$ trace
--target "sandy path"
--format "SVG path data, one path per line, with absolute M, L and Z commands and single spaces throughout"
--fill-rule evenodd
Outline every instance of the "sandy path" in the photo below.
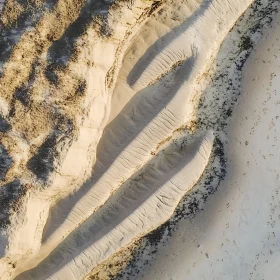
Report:
M 272 28 L 267 31 L 247 62 L 244 70 L 243 93 L 240 99 L 238 107 L 234 112 L 228 131 L 229 140 L 227 149 L 228 165 L 227 177 L 220 187 L 218 192 L 210 199 L 204 207 L 204 211 L 197 214 L 194 219 L 181 221 L 177 229 L 166 246 L 160 248 L 156 255 L 156 259 L 147 272 L 137 278 L 148 280 L 161 279 L 165 280 L 170 279 L 176 280 L 191 279 L 276 279 L 279 275 L 279 262 L 280 200 L 279 192 L 280 134 L 279 130 L 280 82 L 280 53 L 279 49 L 280 41 L 280 14 L 275 17 Z

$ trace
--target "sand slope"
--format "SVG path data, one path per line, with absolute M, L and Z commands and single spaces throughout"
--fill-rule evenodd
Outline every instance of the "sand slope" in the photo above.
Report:
M 216 170 L 213 151 L 217 151 L 217 143 L 225 142 L 221 135 L 226 129 L 216 119 L 220 112 L 214 110 L 214 103 L 221 103 L 221 107 L 229 106 L 208 93 L 207 84 L 215 72 L 219 72 L 219 65 L 214 63 L 216 57 L 225 57 L 233 51 L 229 48 L 220 49 L 221 45 L 238 19 L 254 0 L 170 1 L 117 1 L 113 4 L 101 1 L 74 1 L 60 0 L 53 6 L 49 3 L 39 7 L 34 3 L 30 13 L 37 13 L 39 19 L 28 23 L 33 28 L 25 32 L 25 27 L 17 31 L 16 47 L 11 50 L 9 59 L 5 63 L 0 81 L 1 87 L 0 109 L 2 126 L 0 151 L 2 156 L 1 174 L 5 224 L 2 230 L 0 268 L 3 279 L 82 279 L 90 274 L 94 268 L 161 225 L 170 219 L 179 203 L 189 190 L 204 183 L 204 170 Z M 156 279 L 167 268 L 164 259 L 159 257 L 153 268 L 153 276 L 148 272 L 143 279 Z M 169 268 L 166 277 L 173 275 L 184 278 L 187 272 L 185 264 L 178 259 L 175 266 Z M 186 253 L 192 247 L 188 241 L 184 251 L 176 238 L 170 242 L 171 249 Z M 229 137 L 234 145 L 240 146 L 240 140 L 236 141 L 237 135 L 245 137 L 246 133 L 229 130 Z M 238 55 L 251 49 L 252 42 L 244 37 Z M 203 270 L 189 269 L 197 280 L 208 271 L 207 264 Z M 245 91 L 255 91 L 246 74 L 244 81 Z M 254 73 L 259 71 L 249 64 L 245 73 Z M 8 197 L 11 187 L 15 189 L 12 199 Z M 184 235 L 185 231 L 179 226 L 177 234 Z M 228 155 L 239 153 L 238 149 L 228 151 Z M 249 140 L 245 140 L 245 149 L 249 148 Z M 243 32 L 252 27 L 243 25 Z M 224 95 L 229 88 L 223 84 Z M 3 32 L 8 32 L 11 27 L 7 25 Z M 238 118 L 245 109 L 241 106 Z M 204 219 L 210 219 L 207 210 Z M 174 256 L 179 258 L 183 256 L 175 252 Z M 247 153 L 244 149 L 242 160 Z M 255 4 L 263 6 L 269 3 Z M 239 180 L 238 174 L 233 180 Z M 185 268 L 180 272 L 181 264 Z M 264 77 L 263 84 L 268 84 Z M 207 125 L 202 121 L 207 118 Z
M 274 18 L 272 26 L 266 28 L 263 36 L 248 59 L 243 69 L 242 93 L 227 130 L 228 142 L 226 150 L 227 158 L 227 174 L 218 191 L 207 201 L 202 212 L 197 213 L 195 217 L 179 222 L 171 238 L 163 246 L 158 248 L 150 267 L 146 267 L 141 276 L 130 277 L 133 279 L 204 279 L 277 279 L 279 274 L 279 178 L 279 133 L 278 127 L 279 101 L 279 31 L 279 12 Z

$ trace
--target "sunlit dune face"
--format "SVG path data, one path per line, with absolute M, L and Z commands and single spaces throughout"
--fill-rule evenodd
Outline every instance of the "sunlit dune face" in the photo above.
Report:
M 1 64 L 0 91 L 0 227 L 0 266 L 4 279 L 110 279 L 110 274 L 120 278 L 120 271 L 129 272 L 129 263 L 136 251 L 140 254 L 158 244 L 165 235 L 170 235 L 172 230 L 183 217 L 194 217 L 201 211 L 209 197 L 215 195 L 227 171 L 227 141 L 228 125 L 242 92 L 243 67 L 267 23 L 272 21 L 272 13 L 277 10 L 270 1 L 261 4 L 252 0 L 220 1 L 216 0 L 166 1 L 141 0 L 129 1 L 67 1 L 13 1 L 7 0 L 3 7 L 0 46 L 4 47 L 0 59 Z

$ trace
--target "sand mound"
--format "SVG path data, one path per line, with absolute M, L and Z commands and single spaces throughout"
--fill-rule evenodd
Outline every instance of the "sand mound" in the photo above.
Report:
M 179 203 L 189 190 L 205 181 L 205 169 L 224 170 L 221 161 L 217 166 L 214 157 L 223 140 L 221 135 L 226 126 L 217 127 L 215 120 L 221 111 L 215 111 L 213 95 L 206 95 L 211 77 L 220 71 L 215 62 L 220 56 L 226 57 L 231 53 L 230 49 L 219 49 L 236 22 L 254 0 L 221 1 L 217 0 L 165 1 L 142 0 L 126 1 L 75 1 L 71 0 L 45 1 L 15 1 L 17 5 L 7 0 L 4 4 L 2 16 L 2 38 L 0 42 L 4 52 L 0 57 L 2 67 L 0 81 L 0 192 L 1 208 L 0 263 L 1 279 L 83 279 L 91 276 L 91 271 L 170 219 Z M 239 54 L 252 48 L 254 42 L 244 38 L 239 48 Z M 268 7 L 271 3 L 256 3 L 257 7 Z M 206 126 L 201 115 L 209 121 Z

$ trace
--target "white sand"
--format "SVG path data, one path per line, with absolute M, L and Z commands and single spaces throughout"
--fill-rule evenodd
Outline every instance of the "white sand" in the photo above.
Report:
M 175 36 L 168 46 L 158 53 L 159 59 L 165 61 L 159 65 L 157 57 L 149 64 L 147 69 L 143 68 L 148 60 L 141 62 L 140 66 L 133 70 L 126 80 L 138 91 L 149 84 L 155 83 L 158 78 L 170 70 L 175 63 L 189 58 L 175 76 L 167 76 L 164 80 L 143 92 L 139 92 L 135 98 L 116 118 L 107 128 L 98 147 L 97 158 L 97 163 L 94 169 L 94 176 L 81 191 L 56 206 L 43 236 L 43 243 L 39 254 L 25 267 L 33 267 L 41 261 L 60 243 L 65 247 L 73 239 L 72 234 L 65 238 L 77 228 L 97 210 L 98 210 L 125 181 L 129 182 L 132 174 L 149 162 L 160 141 L 169 138 L 174 130 L 194 119 L 194 100 L 198 98 L 193 86 L 194 81 L 202 75 L 223 39 L 237 19 L 247 7 L 251 1 L 230 3 L 225 1 L 222 5 L 219 1 L 214 1 L 209 5 L 201 6 L 202 11 L 192 25 L 184 24 L 181 30 Z M 57 272 L 52 269 L 40 269 L 40 265 L 30 276 L 22 275 L 23 279 L 27 277 L 37 279 L 47 274 L 51 278 L 60 275 L 71 269 L 76 277 L 81 277 L 86 271 L 90 273 L 90 269 L 108 256 L 109 240 L 103 244 L 104 249 L 100 249 L 99 261 L 94 258 L 91 263 L 80 270 L 80 264 L 75 270 L 66 258 L 65 269 Z M 151 225 L 160 224 L 172 214 L 176 205 L 182 197 L 182 194 L 171 208 L 167 206 L 168 211 L 162 219 L 149 218 L 150 222 L 142 226 L 146 229 L 141 233 L 136 231 L 122 246 L 139 237 L 148 229 L 152 229 Z M 82 251 L 74 261 L 84 263 L 89 256 Z M 222 22 L 214 28 L 210 28 L 207 22 L 209 19 L 215 22 Z M 177 54 L 179 49 L 182 55 L 175 55 L 172 60 L 168 61 L 170 56 L 165 54 L 167 50 L 171 53 Z M 42 265 L 51 266 L 54 261 L 51 256 Z M 117 251 L 120 246 L 117 241 L 114 250 L 110 250 L 111 254 Z M 144 71 L 155 75 L 142 75 L 140 71 Z M 166 189 L 165 196 L 172 198 Z M 194 184 L 200 176 L 191 180 Z M 225 14 L 229 17 L 223 23 Z M 135 210 L 132 217 L 137 216 Z M 190 173 L 197 174 L 197 170 Z M 70 164 L 71 160 L 65 160 Z
M 134 278 L 147 280 L 158 279 L 174 279 L 178 280 L 189 279 L 252 279 L 256 280 L 265 279 L 278 279 L 280 271 L 279 264 L 280 256 L 279 252 L 280 208 L 279 184 L 280 136 L 279 132 L 280 80 L 280 53 L 279 49 L 280 39 L 280 14 L 275 17 L 272 27 L 265 34 L 246 63 L 244 70 L 243 91 L 239 103 L 228 128 L 228 145 L 226 149 L 228 159 L 227 176 L 217 192 L 206 204 L 203 211 L 199 213 L 192 220 L 181 220 L 176 231 L 165 246 L 156 253 L 155 260 L 143 276 Z
M 90 29 L 77 44 L 88 44 L 70 66 L 73 72 L 87 79 L 88 85 L 82 114 L 77 115 L 80 129 L 73 143 L 63 159 L 58 171 L 53 174 L 52 182 L 46 190 L 32 191 L 26 199 L 26 211 L 13 216 L 6 256 L 0 262 L 4 280 L 13 279 L 83 279 L 96 266 L 123 248 L 159 226 L 169 219 L 183 196 L 196 185 L 209 161 L 216 132 L 211 130 L 173 132 L 183 126 L 191 127 L 196 118 L 197 103 L 206 86 L 199 83 L 207 75 L 223 41 L 235 23 L 253 0 L 226 0 L 175 2 L 167 2 L 165 11 L 145 24 L 146 17 L 139 17 L 151 3 L 139 0 L 132 5 L 112 12 L 110 25 L 116 29 L 112 39 L 103 41 Z M 195 279 L 209 278 L 216 279 L 247 279 L 252 267 L 262 258 L 264 264 L 268 255 L 259 256 L 262 247 L 271 257 L 271 240 L 278 237 L 273 234 L 276 216 L 276 190 L 279 159 L 277 145 L 277 80 L 272 74 L 280 70 L 277 61 L 279 50 L 276 37 L 279 26 L 275 23 L 272 35 L 265 39 L 248 62 L 244 74 L 244 89 L 239 108 L 234 114 L 229 132 L 227 177 L 216 194 L 208 201 L 204 211 L 200 213 L 191 221 L 181 221 L 176 232 L 165 247 L 161 248 L 151 268 L 140 278 L 147 279 L 186 279 L 186 275 Z M 84 62 L 88 56 L 92 57 L 92 68 Z M 11 259 L 17 263 L 16 269 L 10 266 Z M 269 238 L 268 244 L 264 249 L 264 238 Z M 228 48 L 222 54 L 227 57 Z M 175 15 L 171 12 L 178 7 Z M 31 179 L 25 174 L 24 180 Z M 240 237 L 248 232 L 248 237 Z M 259 223 L 265 221 L 265 227 Z
M 127 184 L 123 188 L 120 192 L 116 192 L 101 210 L 95 215 L 93 215 L 63 242 L 59 245 L 55 251 L 33 270 L 29 273 L 24 273 L 16 279 L 61 279 L 65 278 L 74 280 L 81 279 L 94 268 L 93 267 L 130 242 L 133 238 L 143 235 L 166 221 L 170 216 L 184 193 L 192 187 L 194 182 L 198 180 L 202 173 L 208 161 L 211 151 L 213 139 L 213 134 L 209 133 L 197 151 L 196 145 L 192 145 L 182 153 L 180 147 L 170 147 L 167 152 L 143 169 L 143 173 Z
M 19 210 L 11 215 L 11 224 L 2 237 L 8 236 L 7 246 L 5 250 L 5 255 L 0 261 L 1 279 L 8 279 L 22 270 L 26 262 L 36 255 L 41 245 L 43 229 L 49 214 L 49 208 L 62 198 L 68 195 L 80 187 L 91 174 L 96 155 L 96 146 L 101 137 L 109 116 L 112 91 L 123 56 L 130 41 L 147 18 L 145 10 L 150 7 L 151 1 L 134 1 L 133 9 L 126 3 L 116 9 L 110 19 L 109 25 L 114 26 L 114 34 L 108 39 L 102 40 L 95 29 L 89 27 L 86 33 L 78 40 L 77 44 L 82 46 L 77 59 L 68 65 L 72 75 L 76 75 L 81 78 L 86 80 L 87 86 L 85 97 L 82 104 L 77 104 L 80 111 L 76 113 L 76 120 L 79 125 L 79 129 L 75 136 L 75 141 L 69 144 L 68 151 L 62 151 L 56 158 L 58 165 L 55 171 L 51 175 L 51 179 L 47 187 L 42 188 L 34 176 L 28 172 L 22 173 L 21 180 L 25 183 L 37 186 L 28 192 Z M 123 8 L 127 9 L 125 21 L 119 21 Z M 26 156 L 22 151 L 18 156 L 20 160 Z M 13 137 L 18 137 L 18 133 L 13 133 Z M 7 69 L 13 65 L 8 63 Z M 38 98 L 45 98 L 44 94 Z M 71 107 L 65 109 L 71 111 Z M 110 73 L 114 69 L 114 74 Z

